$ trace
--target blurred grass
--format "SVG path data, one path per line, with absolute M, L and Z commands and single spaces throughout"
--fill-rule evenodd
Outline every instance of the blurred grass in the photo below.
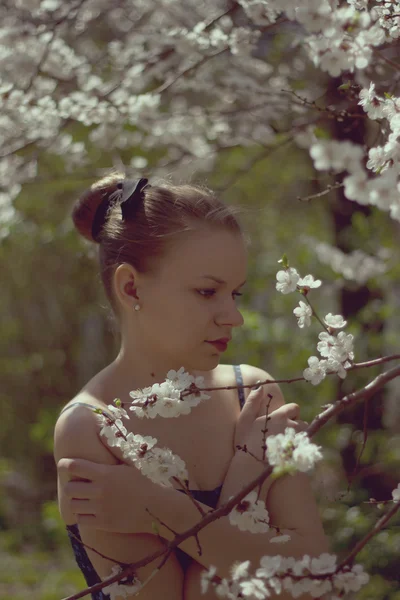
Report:
M 86 583 L 74 560 L 67 536 L 64 545 L 60 545 L 56 551 L 40 551 L 33 547 L 22 548 L 20 552 L 9 552 L 7 534 L 0 534 L 0 599 L 5 600 L 53 600 L 60 600 L 86 588 Z

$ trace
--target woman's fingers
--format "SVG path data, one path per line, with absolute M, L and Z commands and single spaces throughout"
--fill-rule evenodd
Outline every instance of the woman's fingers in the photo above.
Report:
M 66 497 L 70 499 L 76 498 L 81 500 L 98 498 L 100 494 L 99 489 L 97 485 L 91 482 L 87 482 L 67 481 L 63 487 L 63 491 Z
M 257 389 L 252 389 L 247 397 L 243 407 L 239 415 L 235 428 L 234 444 L 235 450 L 237 445 L 242 445 L 247 432 L 250 430 L 258 412 L 263 395 L 263 390 L 261 386 Z
M 60 474 L 68 474 L 69 479 L 71 475 L 74 477 L 78 477 L 85 480 L 92 481 L 99 473 L 102 465 L 84 459 L 76 458 L 61 458 L 57 464 L 57 468 Z
M 99 521 L 96 516 L 92 515 L 81 514 L 77 514 L 76 517 L 76 523 L 81 526 L 99 528 Z
M 309 427 L 309 423 L 298 419 L 294 420 L 290 419 L 288 419 L 288 427 L 293 427 L 296 431 L 297 432 L 304 431 Z
M 95 508 L 92 502 L 88 500 L 72 499 L 70 502 L 71 511 L 76 515 L 95 515 L 96 513 Z

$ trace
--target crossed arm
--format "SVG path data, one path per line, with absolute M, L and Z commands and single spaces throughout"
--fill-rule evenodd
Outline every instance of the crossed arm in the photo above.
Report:
M 162 490 L 130 466 L 121 464 L 96 435 L 98 447 L 82 448 L 77 446 L 92 437 L 87 431 L 95 422 L 90 411 L 84 410 L 73 428 L 75 444 L 70 441 L 68 451 L 62 450 L 60 443 L 55 445 L 55 460 L 66 456 L 84 458 L 88 460 L 70 461 L 64 459 L 59 466 L 59 491 L 74 490 L 60 495 L 60 511 L 66 523 L 77 523 L 89 532 L 94 530 L 106 540 L 104 553 L 126 562 L 135 562 L 134 558 L 129 559 L 115 555 L 110 540 L 115 539 L 117 548 L 121 546 L 121 537 L 133 544 L 129 534 L 136 532 L 151 533 L 151 519 L 141 510 L 138 514 L 134 507 L 147 506 L 166 523 L 177 531 L 184 531 L 199 521 L 199 514 L 186 496 L 172 489 Z M 285 554 L 299 557 L 306 553 L 317 555 L 330 550 L 322 526 L 308 476 L 300 473 L 275 482 L 268 494 L 268 509 L 272 523 L 283 528 L 293 529 L 300 534 L 293 537 L 293 544 L 285 545 Z M 223 517 L 200 532 L 199 537 L 203 552 L 199 565 L 206 569 L 211 563 L 221 567 L 221 576 L 228 576 L 230 565 L 236 560 L 252 559 L 252 564 L 258 563 L 257 558 L 265 554 L 276 554 L 275 544 L 269 548 L 268 540 L 275 536 L 275 530 L 261 536 L 238 531 L 231 526 L 227 517 Z M 219 506 L 260 473 L 260 465 L 251 457 L 241 452 L 234 455 L 225 479 Z M 260 404 L 258 416 L 265 416 L 265 406 L 268 401 L 267 394 L 274 385 L 273 402 L 269 408 L 269 413 L 285 403 L 277 384 L 269 384 Z M 198 548 L 194 538 L 189 538 L 180 546 L 196 560 Z M 267 372 L 256 369 L 252 383 L 270 378 Z M 66 481 L 72 477 L 87 479 L 83 484 L 78 481 Z M 173 539 L 174 535 L 162 532 L 167 539 Z M 208 511 L 209 507 L 203 504 L 203 510 Z M 108 465 L 116 465 L 111 470 Z M 89 419 L 85 424 L 82 419 Z

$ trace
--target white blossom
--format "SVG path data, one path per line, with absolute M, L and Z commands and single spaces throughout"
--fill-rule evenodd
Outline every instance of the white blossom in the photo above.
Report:
M 378 119 L 384 117 L 383 109 L 384 105 L 384 101 L 381 97 L 376 94 L 374 82 L 370 82 L 370 85 L 368 89 L 363 88 L 359 93 L 360 101 L 359 103 L 367 113 L 370 119 Z
M 201 593 L 204 594 L 207 592 L 209 587 L 210 581 L 214 576 L 216 573 L 216 568 L 214 565 L 210 565 L 208 569 L 202 569 L 200 576 Z
M 300 278 L 296 284 L 300 287 L 311 288 L 309 289 L 317 288 L 321 286 L 321 281 L 319 280 L 314 280 L 314 277 L 311 275 L 307 275 L 303 278 Z
M 318 350 L 323 357 L 331 358 L 342 363 L 345 361 L 354 359 L 353 344 L 354 335 L 350 334 L 346 334 L 345 332 L 340 332 L 335 336 L 322 331 L 319 336 L 320 341 L 317 345 Z
M 305 326 L 310 326 L 311 322 L 312 310 L 310 306 L 304 302 L 300 300 L 299 306 L 294 309 L 293 312 L 296 316 L 298 320 L 298 325 L 301 329 Z
M 187 390 L 193 383 L 199 391 L 204 381 L 204 377 L 194 377 L 184 372 L 183 367 L 177 372 L 172 370 L 168 372 L 166 380 L 160 384 L 156 383 L 149 387 L 132 391 L 129 394 L 134 401 L 134 405 L 129 408 L 137 417 L 155 418 L 159 415 L 166 418 L 175 418 L 183 414 L 189 414 L 194 406 L 196 406 L 202 401 L 210 398 L 211 396 L 202 392 L 198 391 L 197 395 L 193 394 L 189 394 L 180 399 L 181 392 Z
M 324 318 L 324 323 L 325 321 L 326 325 L 332 328 L 339 329 L 346 326 L 347 325 L 347 321 L 345 321 L 342 315 L 333 315 L 332 313 L 328 313 Z
M 252 578 L 248 580 L 240 583 L 241 592 L 245 598 L 263 599 L 269 597 L 270 595 L 263 579 Z
M 345 571 L 335 574 L 332 581 L 334 588 L 339 591 L 343 591 L 346 593 L 354 591 L 354 592 L 359 591 L 359 589 L 369 581 L 369 575 L 363 571 L 363 567 L 360 565 L 353 566 L 351 571 Z
M 283 294 L 287 294 L 292 292 L 296 290 L 297 283 L 300 277 L 295 268 L 289 268 L 285 270 L 280 270 L 276 275 L 277 282 L 276 289 Z
M 318 359 L 319 358 L 315 356 L 311 356 L 308 360 L 309 367 L 303 371 L 303 377 L 314 385 L 318 385 L 326 377 L 327 365 L 327 361 Z
M 142 587 L 142 582 L 136 574 L 135 578 L 135 582 L 131 584 L 127 584 L 123 583 L 123 579 L 102 588 L 102 592 L 110 595 L 110 600 L 121 600 L 121 598 L 130 598 L 134 594 L 139 591 Z M 122 568 L 118 565 L 113 565 L 112 568 L 111 576 L 115 575 L 122 572 Z
M 314 165 L 317 170 L 332 170 L 336 172 L 340 172 L 344 170 L 348 170 L 352 172 L 357 172 L 361 167 L 361 162 L 364 152 L 360 146 L 348 141 L 324 140 L 320 140 L 311 146 L 310 150 L 310 154 L 314 161 Z
M 320 262 L 330 266 L 335 272 L 340 274 L 347 280 L 356 282 L 360 284 L 365 284 L 369 279 L 383 274 L 388 270 L 382 256 L 372 256 L 359 249 L 349 253 L 345 253 L 336 247 L 312 238 L 305 236 L 303 241 L 314 249 L 317 256 Z
M 283 534 L 281 535 L 275 536 L 275 537 L 270 539 L 269 542 L 272 543 L 284 543 L 290 540 L 291 539 L 289 535 L 287 534 Z
M 361 170 L 357 172 L 344 178 L 343 182 L 345 195 L 349 200 L 353 200 L 357 202 L 362 205 L 366 205 L 370 203 L 369 194 L 369 181 L 365 173 Z
M 310 442 L 310 439 L 304 431 L 296 433 L 292 427 L 287 427 L 284 434 L 279 434 L 267 437 L 267 449 L 265 453 L 267 459 L 270 465 L 274 466 L 274 471 L 280 471 L 283 467 L 288 466 L 304 472 L 311 470 L 314 466 L 315 462 L 322 459 L 322 455 L 320 451 L 320 447 Z
M 250 531 L 254 533 L 262 533 L 269 530 L 269 514 L 265 507 L 265 502 L 259 498 L 257 501 L 257 492 L 253 490 L 244 498 L 229 512 L 229 520 L 232 525 L 236 525 L 241 531 Z M 229 500 L 233 497 L 232 495 Z
M 396 488 L 392 491 L 392 495 L 393 499 L 395 502 L 399 502 L 400 500 L 400 483 L 399 483 Z

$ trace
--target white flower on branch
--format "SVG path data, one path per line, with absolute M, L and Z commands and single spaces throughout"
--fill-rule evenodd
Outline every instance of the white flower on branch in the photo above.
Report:
M 392 491 L 392 496 L 394 501 L 396 502 L 400 502 L 400 482 L 397 487 Z
M 172 418 L 177 417 L 182 414 L 189 414 L 194 406 L 196 406 L 203 400 L 209 399 L 211 396 L 199 390 L 204 383 L 204 377 L 195 377 L 184 373 L 183 367 L 177 372 L 173 370 L 168 372 L 166 380 L 160 384 L 157 383 L 150 387 L 131 391 L 128 395 L 140 406 L 132 406 L 128 409 L 133 412 L 138 417 L 154 418 L 158 415 L 168 418 Z M 189 394 L 180 399 L 181 392 L 188 389 L 192 383 L 195 385 L 198 391 L 194 394 Z
M 284 543 L 292 538 L 287 534 L 283 534 L 281 535 L 275 536 L 275 537 L 270 539 L 269 542 L 272 543 Z
M 347 593 L 354 591 L 355 592 L 357 591 L 364 585 L 369 582 L 369 575 L 363 571 L 363 567 L 360 565 L 354 565 L 351 570 L 340 572 L 333 575 L 333 584 L 335 588 L 339 591 L 343 591 Z
M 372 120 L 381 118 L 384 116 L 383 109 L 384 103 L 384 99 L 378 96 L 375 90 L 375 83 L 370 81 L 370 85 L 368 89 L 364 88 L 360 91 L 359 96 L 360 100 L 358 104 L 362 106 L 364 110 Z
M 321 263 L 329 265 L 335 272 L 340 274 L 347 280 L 354 281 L 360 284 L 365 284 L 371 278 L 381 275 L 387 271 L 386 264 L 379 255 L 375 256 L 371 256 L 358 249 L 350 253 L 345 253 L 334 246 L 320 241 L 308 236 L 304 236 L 304 240 L 307 245 L 315 250 L 317 256 Z
M 347 375 L 346 368 L 350 367 L 351 363 L 347 361 L 343 363 L 334 358 L 331 355 L 326 362 L 326 366 L 327 372 L 332 373 L 336 373 L 340 378 L 344 379 Z
M 296 269 L 290 267 L 289 269 L 279 271 L 276 275 L 277 282 L 276 289 L 283 294 L 287 294 L 292 292 L 296 290 L 298 279 L 299 281 L 300 277 Z
M 298 325 L 301 329 L 305 326 L 310 326 L 311 322 L 312 310 L 310 306 L 304 302 L 300 300 L 299 305 L 293 311 L 298 320 Z
M 171 478 L 176 477 L 182 481 L 188 479 L 188 473 L 185 462 L 177 455 L 167 448 L 159 448 L 155 446 L 157 439 L 150 436 L 142 436 L 139 434 L 128 433 L 121 420 L 117 419 L 112 423 L 110 418 L 99 414 L 98 418 L 102 428 L 100 432 L 106 439 L 109 446 L 116 446 L 120 448 L 125 458 L 127 459 L 146 476 L 154 482 L 166 487 L 172 487 Z
M 216 568 L 213 564 L 209 566 L 208 570 L 204 569 L 203 568 L 201 572 L 200 579 L 201 593 L 204 594 L 206 593 L 209 587 L 210 581 L 214 576 L 216 573 Z
M 119 406 L 109 405 L 108 404 L 107 408 L 113 415 L 116 419 L 120 419 L 124 418 L 129 420 L 130 418 L 126 410 Z
M 321 286 L 321 280 L 314 280 L 314 279 L 313 275 L 307 275 L 303 278 L 300 278 L 297 283 L 298 286 L 302 288 L 306 288 L 310 289 L 317 288 Z
M 248 494 L 233 508 L 229 514 L 229 520 L 232 525 L 236 525 L 241 531 L 250 531 L 254 533 L 262 533 L 269 530 L 269 514 L 265 507 L 265 502 L 262 500 L 257 500 L 257 490 L 253 490 Z M 232 495 L 229 500 L 233 497 Z
M 361 168 L 361 161 L 364 155 L 364 151 L 360 146 L 349 141 L 324 140 L 320 140 L 312 145 L 309 152 L 311 157 L 314 161 L 314 165 L 317 170 L 332 170 L 336 172 L 347 170 L 351 172 L 358 172 Z
M 312 443 L 306 433 L 303 431 L 296 433 L 295 429 L 291 427 L 285 427 L 285 434 L 278 434 L 273 436 L 269 436 L 267 440 L 267 449 L 265 453 L 267 459 L 270 465 L 274 467 L 273 472 L 278 473 L 286 467 L 304 472 L 311 470 L 317 461 L 322 459 L 321 447 Z
M 332 328 L 339 329 L 346 326 L 347 325 L 347 321 L 345 321 L 342 315 L 333 315 L 332 313 L 328 313 L 324 318 L 324 323 L 325 321 L 326 325 Z
M 263 580 L 259 579 L 253 577 L 246 581 L 240 583 L 241 592 L 245 598 L 255 599 L 259 599 L 261 600 L 270 596 L 270 594 Z
M 344 186 L 344 192 L 346 197 L 350 200 L 354 200 L 363 205 L 367 205 L 370 203 L 369 198 L 369 181 L 367 176 L 364 171 L 359 171 L 355 173 L 344 178 L 343 182 Z
M 336 337 L 325 332 L 321 332 L 319 335 L 320 342 L 317 344 L 317 348 L 321 355 L 321 356 L 334 359 L 336 361 L 343 362 L 347 360 L 354 360 L 353 343 L 354 336 L 351 334 L 347 334 L 344 332 L 339 332 Z
M 374 205 L 385 211 L 389 211 L 393 204 L 397 203 L 399 199 L 399 192 L 397 188 L 398 176 L 394 169 L 388 169 L 384 174 L 370 182 L 370 204 Z
M 327 365 L 327 361 L 318 359 L 319 358 L 315 356 L 311 356 L 308 360 L 309 367 L 303 371 L 303 377 L 313 385 L 318 385 L 326 377 Z
M 249 573 L 248 568 L 249 570 L 250 562 L 251 561 L 247 560 L 243 562 L 236 562 L 231 566 L 230 571 L 231 578 L 234 582 L 244 577 L 248 577 Z
M 174 477 L 182 480 L 188 480 L 189 477 L 185 462 L 177 455 L 172 453 L 171 449 L 154 447 L 142 458 L 137 458 L 134 463 L 136 467 L 140 469 L 141 473 L 149 478 L 153 482 L 165 487 L 174 487 L 170 479 Z
M 120 446 L 120 442 L 123 438 L 118 436 L 126 436 L 128 432 L 120 419 L 116 419 L 115 421 L 110 424 L 109 422 L 109 418 L 103 415 L 99 415 L 98 420 L 103 426 L 100 431 L 100 435 L 105 436 L 107 444 L 111 447 Z
M 322 553 L 319 557 L 315 557 L 311 559 L 311 564 L 310 569 L 313 574 L 324 574 L 333 573 L 336 569 L 336 559 L 337 561 L 336 555 L 327 553 Z
M 136 574 L 134 583 L 128 584 L 124 583 L 124 579 L 113 583 L 103 588 L 102 589 L 102 593 L 110 595 L 110 600 L 119 600 L 122 598 L 127 598 L 140 591 L 142 587 L 142 583 Z M 114 565 L 112 568 L 112 573 L 108 576 L 112 576 L 122 572 L 122 568 L 118 565 Z

